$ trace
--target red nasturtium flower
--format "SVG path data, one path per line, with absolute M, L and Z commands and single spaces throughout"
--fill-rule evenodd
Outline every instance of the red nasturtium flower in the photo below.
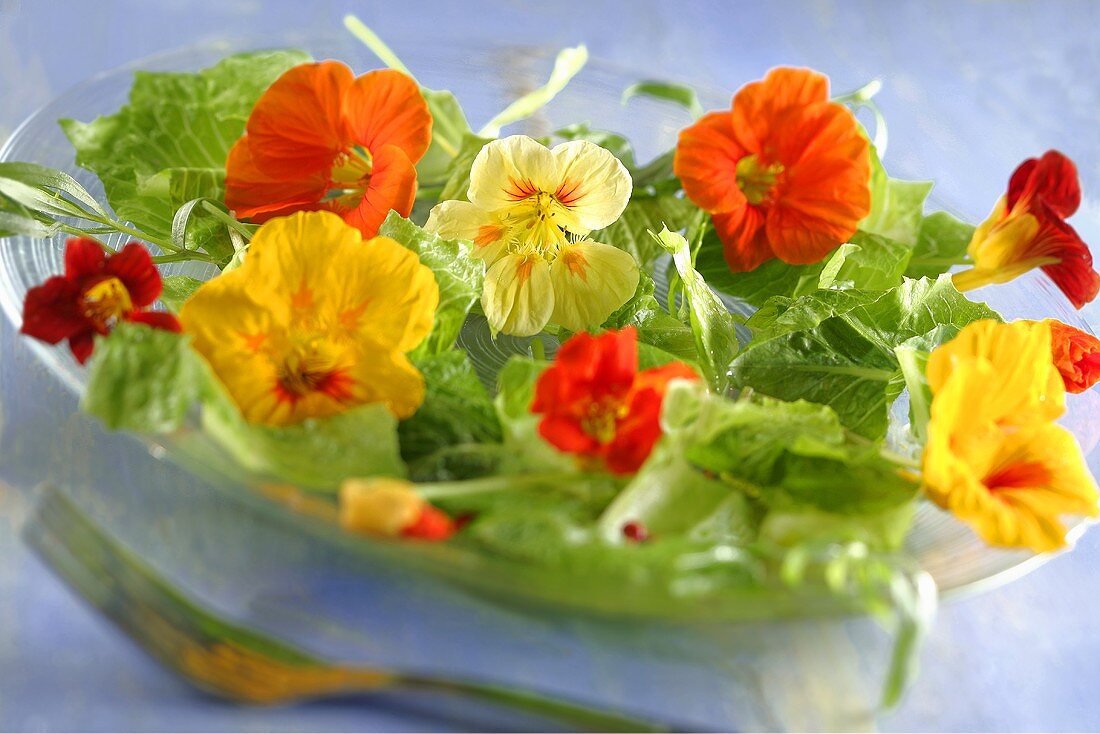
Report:
M 632 474 L 643 464 L 661 435 L 659 420 L 661 407 L 668 383 L 675 378 L 698 379 L 696 373 L 684 363 L 676 362 L 638 372 L 637 334 L 633 326 L 595 336 L 580 332 L 566 342 L 557 354 L 554 364 L 543 372 L 537 383 L 531 412 L 544 416 L 539 425 L 540 435 L 559 450 L 577 455 L 583 462 L 620 474 Z
M 976 230 L 967 249 L 975 267 L 955 274 L 953 280 L 958 289 L 964 291 L 996 283 L 1004 283 L 1040 266 L 1078 309 L 1093 300 L 1100 289 L 1100 275 L 1093 268 L 1093 260 L 1088 247 L 1072 227 L 1064 221 L 1080 207 L 1081 193 L 1076 168 L 1073 162 L 1058 151 L 1050 150 L 1041 157 L 1025 160 L 1012 174 L 1007 193 L 997 204 L 989 217 Z
M 1063 380 L 1067 392 L 1078 393 L 1086 391 L 1100 380 L 1100 340 L 1093 335 L 1053 319 L 1048 321 L 1051 330 L 1053 361 Z
M 674 160 L 674 171 L 681 180 L 687 197 L 710 214 L 724 248 L 726 261 L 732 271 L 748 271 L 773 258 L 794 264 L 815 263 L 850 238 L 871 207 L 869 145 L 852 113 L 842 105 L 829 101 L 827 77 L 807 69 L 775 68 L 764 79 L 744 86 L 734 97 L 731 110 L 711 112 L 680 133 Z
M 66 243 L 64 275 L 51 277 L 42 284 L 28 290 L 24 303 L 22 333 L 52 344 L 68 339 L 71 351 L 82 365 L 93 352 L 95 334 L 107 334 L 119 320 L 142 323 L 153 327 L 178 332 L 181 326 L 172 314 L 142 310 L 160 297 L 162 280 L 147 250 L 137 243 L 131 243 L 109 256 L 96 241 L 86 238 L 72 238 Z
M 264 92 L 251 112 L 244 136 L 232 147 L 227 160 L 226 203 L 239 217 L 258 222 L 299 211 L 332 210 L 368 238 L 373 237 L 391 209 L 406 217 L 411 211 L 416 193 L 416 164 L 430 146 L 432 118 L 415 80 L 395 70 L 376 70 L 355 78 L 347 65 L 334 61 L 299 65 L 287 71 Z

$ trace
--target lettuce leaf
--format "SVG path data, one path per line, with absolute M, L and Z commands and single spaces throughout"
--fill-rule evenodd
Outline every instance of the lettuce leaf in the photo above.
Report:
M 639 342 L 657 349 L 688 362 L 697 363 L 699 359 L 694 336 L 690 327 L 665 311 L 654 296 L 655 286 L 653 281 L 646 271 L 642 269 L 634 296 L 614 313 L 602 326 L 607 329 L 617 329 L 632 325 L 637 329 Z
M 889 177 L 873 147 L 871 151 L 872 172 L 871 177 L 871 211 L 859 225 L 860 230 L 886 237 L 911 248 L 916 245 L 922 220 L 925 201 L 933 186 L 932 181 L 905 181 Z
M 689 226 L 699 210 L 689 201 L 670 193 L 651 196 L 640 196 L 631 199 L 620 218 L 610 226 L 592 233 L 589 237 L 599 242 L 613 245 L 628 252 L 634 256 L 642 270 L 650 270 L 654 260 L 665 252 L 649 233 L 658 232 L 665 228 L 675 232 L 682 231 Z
M 959 220 L 946 212 L 935 212 L 924 218 L 921 222 L 916 243 L 905 274 L 910 278 L 934 277 L 950 269 L 952 265 L 959 263 L 966 255 L 975 227 Z

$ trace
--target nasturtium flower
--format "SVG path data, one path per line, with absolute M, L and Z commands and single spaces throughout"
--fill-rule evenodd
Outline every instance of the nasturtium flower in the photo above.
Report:
M 443 541 L 455 533 L 457 528 L 455 521 L 445 513 L 432 505 L 418 493 L 414 484 L 399 479 L 373 478 L 345 480 L 340 487 L 339 500 L 339 517 L 341 526 L 350 532 L 387 537 L 399 537 L 431 541 Z
M 527 136 L 513 136 L 488 143 L 473 160 L 467 201 L 443 201 L 432 210 L 425 228 L 448 238 L 469 240 L 475 245 L 471 255 L 486 262 L 487 269 L 482 304 L 492 330 L 518 336 L 536 335 L 550 322 L 575 332 L 597 327 L 634 294 L 639 278 L 638 264 L 628 252 L 586 238 L 590 232 L 607 227 L 620 217 L 629 199 L 633 183 L 624 166 L 607 150 L 587 141 L 571 141 L 549 149 Z
M 429 334 L 440 295 L 432 272 L 421 264 L 416 254 L 389 238 L 377 237 L 364 241 L 360 232 L 331 212 L 307 212 L 271 220 L 258 228 L 242 266 L 205 282 L 181 308 L 180 318 L 197 351 L 206 359 L 248 421 L 276 426 L 333 415 L 362 404 L 383 403 L 398 418 L 408 417 L 421 405 L 425 390 L 423 377 L 405 356 Z
M 668 383 L 675 379 L 698 379 L 697 375 L 687 364 L 676 362 L 642 371 L 638 371 L 637 334 L 633 326 L 595 336 L 585 333 L 576 334 L 561 347 L 553 363 L 538 379 L 531 411 L 542 416 L 538 429 L 541 436 L 558 450 L 576 455 L 583 466 L 604 469 L 616 474 L 633 474 L 645 461 L 661 436 L 660 411 Z
M 1044 322 L 1019 322 L 1008 324 L 982 320 L 966 327 L 956 339 L 933 351 L 927 371 L 933 393 L 927 443 L 924 450 L 922 475 L 926 496 L 967 523 L 989 544 L 1047 552 L 1064 546 L 1066 529 L 1060 518 L 1064 515 L 1097 515 L 1098 490 L 1073 435 L 1053 422 L 1065 409 L 1062 383 L 1050 359 L 1050 327 Z
M 432 119 L 416 81 L 396 70 L 376 70 L 357 77 L 341 62 L 326 61 L 295 66 L 278 78 L 258 100 L 249 117 L 245 133 L 231 149 L 226 165 L 226 205 L 242 218 L 259 222 L 298 211 L 331 210 L 360 230 L 364 237 L 373 237 L 391 209 L 408 217 L 414 202 L 417 181 L 415 166 L 430 145 Z
M 107 335 L 118 321 L 142 323 L 155 328 L 179 332 L 180 326 L 174 315 L 145 310 L 161 295 L 162 279 L 147 250 L 137 242 L 128 244 L 116 253 L 107 254 L 97 241 L 87 238 L 74 238 L 67 241 L 64 262 L 64 275 L 51 277 L 41 285 L 29 289 L 25 297 L 21 333 L 54 345 L 67 338 L 72 353 L 82 365 L 93 352 L 95 334 Z
M 1052 338 L 1052 354 L 1054 363 L 1062 378 L 1067 392 L 1074 393 L 1081 393 L 1089 389 L 1100 380 L 1100 339 L 1091 334 L 1056 320 L 1048 320 Z
M 1041 157 L 1026 160 L 1013 172 L 1006 196 L 1002 197 L 989 217 L 975 230 L 967 252 L 975 266 L 953 275 L 956 288 L 965 291 L 992 284 L 1007 282 L 1035 268 L 1041 268 L 1076 307 L 1080 308 L 1095 298 L 1100 288 L 1100 274 L 1094 270 L 1092 256 L 1087 245 L 1065 220 L 1079 209 L 1081 195 L 1076 168 L 1071 160 L 1059 152 L 1050 150 Z
M 827 77 L 807 69 L 775 68 L 762 80 L 747 84 L 734 96 L 731 110 L 708 113 L 680 133 L 674 159 L 674 172 L 681 179 L 686 196 L 702 209 L 710 213 L 731 271 L 750 271 L 774 257 L 791 264 L 815 263 L 850 238 L 871 208 L 869 144 L 852 113 L 841 104 L 829 101 Z

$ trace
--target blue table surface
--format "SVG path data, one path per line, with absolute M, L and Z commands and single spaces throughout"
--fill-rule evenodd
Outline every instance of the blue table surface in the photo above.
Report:
M 1065 81 L 1095 88 L 1100 62 L 1097 6 L 1085 2 L 1033 3 L 945 2 L 929 3 L 815 2 L 800 3 L 655 2 L 457 3 L 440 0 L 382 2 L 263 0 L 0 0 L 0 138 L 6 137 L 23 117 L 67 87 L 104 70 L 157 51 L 226 36 L 270 36 L 274 46 L 286 32 L 339 31 L 342 14 L 355 11 L 384 36 L 409 40 L 418 34 L 502 43 L 565 45 L 584 40 L 593 53 L 667 77 L 698 81 L 731 89 L 776 63 L 831 63 L 833 78 L 856 83 L 886 68 L 903 70 L 889 77 L 883 105 L 926 111 L 972 103 L 967 91 L 975 78 L 998 78 L 1006 93 L 1042 64 L 1075 76 Z M 421 696 L 393 696 L 274 709 L 239 708 L 205 698 L 166 673 L 72 595 L 25 548 L 17 537 L 39 461 L 76 409 L 76 401 L 41 366 L 6 321 L 0 326 L 0 513 L 8 529 L 0 534 L 0 730 L 461 730 L 526 726 L 469 707 L 440 710 Z M 945 605 L 922 655 L 922 674 L 899 708 L 881 722 L 887 730 L 1087 730 L 1100 728 L 1100 618 L 1094 607 L 1100 595 L 1100 533 L 1091 532 L 1075 548 L 1007 587 Z M 1086 178 L 1096 176 L 1097 93 L 1093 90 L 1074 109 L 1047 109 L 1041 96 L 1031 105 L 996 108 L 997 93 L 986 94 L 974 113 L 999 115 L 984 141 L 935 123 L 936 114 L 898 120 L 891 130 L 898 171 L 918 178 L 930 163 L 953 168 L 939 193 L 975 219 L 995 200 L 1012 165 L 1026 155 L 1054 146 L 1074 152 L 1077 137 L 1089 136 Z M 920 85 L 903 72 L 909 65 L 920 70 Z M 1096 235 L 1094 223 L 1081 230 Z

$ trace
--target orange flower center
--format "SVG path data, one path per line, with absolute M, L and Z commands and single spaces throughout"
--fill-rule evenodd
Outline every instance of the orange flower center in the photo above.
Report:
M 280 400 L 294 403 L 312 393 L 322 393 L 336 400 L 351 399 L 350 389 L 352 380 L 345 370 L 339 366 L 339 351 L 329 341 L 313 340 L 306 343 L 293 346 L 277 364 L 275 392 Z
M 330 177 L 329 189 L 324 198 L 325 202 L 336 202 L 339 206 L 353 207 L 358 205 L 369 186 L 370 179 L 373 169 L 373 159 L 369 151 L 358 146 L 346 150 L 338 155 L 334 162 Z
M 110 277 L 96 283 L 83 292 L 81 304 L 84 316 L 98 325 L 106 327 L 134 309 L 128 290 L 118 278 Z
M 778 178 L 785 168 L 780 163 L 764 164 L 754 153 L 741 158 L 736 165 L 736 181 L 749 203 L 756 206 L 770 197 Z
M 621 400 L 610 396 L 606 396 L 598 400 L 592 401 L 588 406 L 587 414 L 582 417 L 580 423 L 583 431 L 602 445 L 612 441 L 616 435 L 618 422 L 626 416 L 627 409 Z
M 986 477 L 984 483 L 992 493 L 998 490 L 1025 489 L 1047 486 L 1051 480 L 1051 472 L 1049 468 L 1040 462 L 1035 461 L 1031 462 L 1023 462 L 1004 467 Z

